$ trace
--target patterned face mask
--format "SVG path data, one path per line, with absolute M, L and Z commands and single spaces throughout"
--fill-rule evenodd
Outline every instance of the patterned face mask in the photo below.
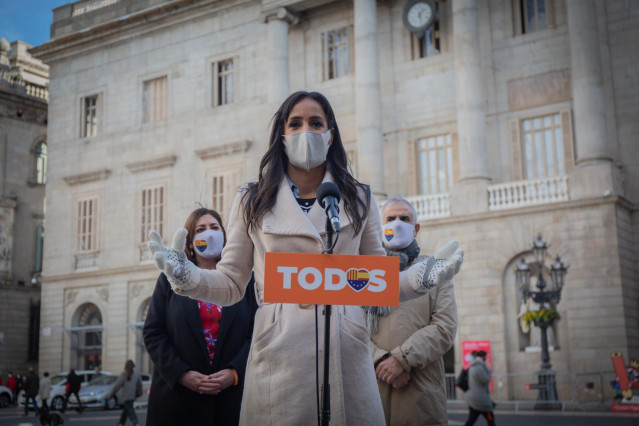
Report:
M 209 229 L 195 235 L 193 242 L 193 249 L 195 253 L 204 258 L 209 259 L 219 257 L 222 251 L 224 239 L 224 235 L 222 231 Z
M 415 238 L 414 229 L 415 231 L 415 225 L 397 219 L 383 226 L 384 232 L 384 242 L 386 246 L 392 249 L 403 249 L 409 246 Z
M 330 128 L 328 132 L 322 133 L 318 133 L 305 131 L 289 135 L 283 135 L 283 142 L 285 146 L 285 151 L 291 164 L 301 169 L 309 170 L 320 165 L 326 161 L 326 157 L 330 146 L 329 143 L 332 137 Z

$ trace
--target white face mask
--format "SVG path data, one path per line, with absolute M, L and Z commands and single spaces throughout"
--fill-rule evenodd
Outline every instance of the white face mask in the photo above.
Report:
M 384 232 L 384 242 L 386 246 L 392 249 L 403 249 L 407 247 L 411 244 L 415 237 L 414 233 L 415 225 L 397 219 L 383 226 Z
M 331 132 L 330 130 L 325 133 L 308 132 L 308 131 L 283 136 L 283 142 L 285 146 L 285 151 L 291 164 L 301 169 L 309 170 L 320 165 L 325 162 L 331 138 Z
M 224 235 L 222 231 L 208 229 L 196 235 L 193 241 L 193 249 L 195 253 L 204 258 L 209 259 L 219 257 L 223 249 Z

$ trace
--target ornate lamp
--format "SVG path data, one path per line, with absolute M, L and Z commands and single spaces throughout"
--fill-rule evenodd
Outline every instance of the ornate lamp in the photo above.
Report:
M 537 264 L 541 266 L 543 265 L 548 247 L 544 241 L 543 241 L 541 233 L 539 233 L 537 239 L 533 244 L 533 249 L 532 247 L 534 257 Z
M 561 260 L 559 255 L 557 255 L 555 262 L 551 267 L 551 278 L 554 286 L 554 290 L 560 295 L 562 288 L 564 284 L 564 279 L 567 272 L 568 267 L 565 266 Z
M 524 298 L 526 298 L 529 291 L 531 274 L 532 272 L 529 266 L 526 262 L 524 258 L 522 258 L 515 271 L 517 280 L 520 284 L 520 288 L 524 295 Z

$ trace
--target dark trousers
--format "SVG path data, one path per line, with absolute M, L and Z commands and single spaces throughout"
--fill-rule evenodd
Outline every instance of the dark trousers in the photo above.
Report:
M 67 406 L 69 400 L 71 395 L 75 395 L 77 401 L 79 405 L 79 409 L 78 409 L 80 412 L 83 411 L 83 407 L 77 391 L 73 392 L 68 392 L 65 394 L 65 398 L 62 410 L 63 413 L 66 410 Z
M 488 412 L 478 411 L 469 406 L 469 416 L 464 426 L 470 426 L 474 425 L 479 416 L 483 415 L 486 419 L 488 426 L 495 426 L 494 415 L 492 411 Z
M 134 400 L 129 400 L 124 402 L 123 409 L 119 421 L 120 426 L 126 423 L 128 417 L 131 421 L 133 425 L 138 425 L 139 423 L 134 407 Z
M 35 396 L 25 396 L 24 411 L 25 415 L 28 414 L 28 408 L 30 399 L 32 403 L 33 405 L 35 414 L 37 415 L 38 411 L 38 405 Z

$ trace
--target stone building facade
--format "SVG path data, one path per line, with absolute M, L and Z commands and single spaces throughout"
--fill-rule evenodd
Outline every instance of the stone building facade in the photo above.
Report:
M 8 371 L 25 374 L 28 366 L 37 367 L 38 356 L 40 299 L 40 273 L 42 269 L 42 259 L 45 185 L 46 181 L 47 139 L 48 67 L 27 52 L 31 46 L 21 41 L 10 43 L 3 37 L 0 41 L 0 375 L 4 380 Z
M 262 0 L 81 1 L 55 9 L 51 40 L 32 51 L 51 67 L 49 143 L 51 171 L 47 187 L 47 240 L 44 265 L 41 353 L 40 367 L 51 370 L 88 366 L 99 357 L 105 369 L 117 370 L 128 357 L 147 367 L 139 331 L 158 273 L 144 248 L 145 232 L 155 226 L 168 240 L 198 202 L 227 213 L 237 185 L 256 178 L 259 161 L 267 145 L 269 119 L 286 95 L 300 89 L 321 91 L 331 100 L 357 178 L 371 184 L 378 199 L 399 194 L 416 202 L 422 229 L 419 239 L 424 252 L 431 252 L 450 239 L 459 239 L 467 258 L 455 284 L 460 322 L 454 353 L 457 370 L 461 364 L 461 341 L 490 339 L 496 373 L 533 372 L 539 367 L 539 349 L 532 334 L 524 334 L 517 323 L 522 298 L 513 273 L 517 260 L 530 254 L 531 244 L 540 231 L 551 246 L 549 257 L 558 254 L 570 265 L 554 332 L 552 360 L 555 371 L 576 372 L 610 370 L 610 351 L 619 350 L 629 357 L 639 357 L 639 284 L 638 280 L 639 124 L 639 6 L 632 2 L 557 0 L 542 2 L 453 0 L 433 1 L 438 19 L 431 28 L 413 35 L 402 23 L 406 1 Z

